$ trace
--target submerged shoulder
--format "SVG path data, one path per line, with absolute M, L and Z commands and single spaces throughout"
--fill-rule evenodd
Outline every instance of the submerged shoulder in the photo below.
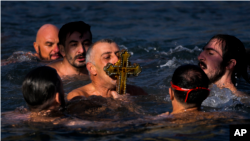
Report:
M 74 98 L 79 96 L 79 97 L 83 96 L 88 97 L 88 94 L 86 90 L 90 87 L 88 85 L 90 84 L 83 86 L 73 90 L 67 95 L 67 100 L 69 101 Z
M 131 85 L 127 85 L 127 93 L 129 93 L 131 95 L 148 95 L 143 89 L 137 86 Z

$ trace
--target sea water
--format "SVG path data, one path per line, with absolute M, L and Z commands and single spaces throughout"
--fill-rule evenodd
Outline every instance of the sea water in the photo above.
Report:
M 118 44 L 121 49 L 128 49 L 132 56 L 130 60 L 133 63 L 139 63 L 142 68 L 141 74 L 137 77 L 128 78 L 128 83 L 142 88 L 150 95 L 134 97 L 130 99 L 134 104 L 134 109 L 141 107 L 136 113 L 132 113 L 127 110 L 132 106 L 121 102 L 126 107 L 121 110 L 113 110 L 108 108 L 103 111 L 110 115 L 98 115 L 100 119 L 108 118 L 117 120 L 120 124 L 129 123 L 120 128 L 116 127 L 102 126 L 109 122 L 104 121 L 82 120 L 71 119 L 73 121 L 62 126 L 40 124 L 36 125 L 25 123 L 14 125 L 2 123 L 1 132 L 1 139 L 4 140 L 152 140 L 156 139 L 161 140 L 182 140 L 186 139 L 203 140 L 229 140 L 229 125 L 233 123 L 238 124 L 250 124 L 250 111 L 248 98 L 243 99 L 235 97 L 228 89 L 220 89 L 212 85 L 210 96 L 202 103 L 202 110 L 208 112 L 236 112 L 238 115 L 245 116 L 245 120 L 239 120 L 229 117 L 230 122 L 222 121 L 218 121 L 209 124 L 195 123 L 185 125 L 165 123 L 161 126 L 148 125 L 143 122 L 136 124 L 131 120 L 142 119 L 146 116 L 154 116 L 172 110 L 171 101 L 169 97 L 168 90 L 173 72 L 179 66 L 185 64 L 198 64 L 197 57 L 204 46 L 213 35 L 221 33 L 233 35 L 240 39 L 244 44 L 246 48 L 250 48 L 250 2 L 132 2 L 57 2 L 33 2 L 29 1 L 21 2 L 5 2 L 1 1 L 1 59 L 8 59 L 15 51 L 34 52 L 33 45 L 38 28 L 47 22 L 55 25 L 59 28 L 66 23 L 74 21 L 83 21 L 91 25 L 91 29 L 94 41 L 104 38 L 109 38 L 114 40 Z M 14 111 L 16 108 L 21 109 L 27 107 L 23 98 L 21 91 L 22 82 L 26 74 L 32 69 L 39 66 L 46 65 L 46 62 L 37 61 L 21 57 L 22 61 L 7 65 L 1 67 L 1 112 Z M 72 79 L 63 81 L 66 95 L 73 89 L 88 84 L 90 80 Z M 250 85 L 240 78 L 237 82 L 239 89 L 249 94 L 250 92 Z

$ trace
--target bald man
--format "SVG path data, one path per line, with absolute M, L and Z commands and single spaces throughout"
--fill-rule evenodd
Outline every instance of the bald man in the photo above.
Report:
M 35 56 L 41 60 L 46 60 L 51 61 L 49 60 L 54 60 L 58 59 L 62 57 L 60 53 L 57 45 L 59 41 L 58 36 L 59 29 L 55 26 L 51 24 L 45 24 L 38 30 L 36 38 L 36 42 L 33 43 L 34 48 L 36 52 Z
M 62 58 L 62 56 L 59 51 L 57 44 L 59 41 L 58 37 L 59 29 L 54 25 L 50 24 L 46 24 L 41 27 L 40 28 L 37 33 L 36 40 L 33 44 L 36 53 L 27 52 L 21 51 L 14 52 L 9 58 L 2 60 L 1 61 L 1 66 L 3 66 L 12 63 L 27 61 L 36 60 L 41 60 L 50 61 Z

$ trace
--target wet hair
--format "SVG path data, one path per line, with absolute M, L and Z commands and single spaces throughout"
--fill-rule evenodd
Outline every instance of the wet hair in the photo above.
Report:
M 232 73 L 231 79 L 234 85 L 236 82 L 236 76 L 239 77 L 243 77 L 249 84 L 250 82 L 247 71 L 248 63 L 247 61 L 246 63 L 247 57 L 246 51 L 244 45 L 239 39 L 234 36 L 223 34 L 217 34 L 210 39 L 210 41 L 213 39 L 217 39 L 219 42 L 222 48 L 222 58 L 223 56 L 222 66 L 226 67 L 231 59 L 235 59 L 236 61 L 236 65 L 234 68 L 233 75 Z
M 70 36 L 73 32 L 79 32 L 81 35 L 81 37 L 84 33 L 89 32 L 91 37 L 90 41 L 91 40 L 92 42 L 92 34 L 90 30 L 90 28 L 91 26 L 87 24 L 82 21 L 77 21 L 75 22 L 71 22 L 64 25 L 60 28 L 59 33 L 59 41 L 58 45 L 63 45 L 65 48 L 65 46 L 66 39 L 69 33 Z
M 50 67 L 46 66 L 42 66 L 37 68 L 36 68 L 29 72 L 26 76 L 23 82 L 22 86 L 22 90 L 23 96 L 27 104 L 31 111 L 35 111 L 36 112 L 50 108 L 54 102 L 55 98 L 57 92 L 59 92 L 59 99 L 61 103 L 61 107 L 64 108 L 65 106 L 65 102 L 63 92 L 61 92 L 62 88 L 62 83 L 58 74 L 56 70 Z
M 191 88 L 202 87 L 208 88 L 209 84 L 209 80 L 207 76 L 204 72 L 199 66 L 193 65 L 187 64 L 189 65 L 183 65 L 179 67 L 175 70 L 173 75 L 172 78 L 172 83 L 182 88 L 193 89 Z M 199 107 L 201 104 L 207 97 L 209 93 L 209 91 L 200 89 L 201 90 L 194 90 L 189 93 L 188 98 L 186 102 L 187 105 L 191 104 Z M 174 95 L 178 102 L 185 103 L 185 99 L 187 94 L 187 91 L 179 91 L 172 88 L 173 92 L 174 90 Z
M 91 62 L 93 64 L 94 64 L 93 57 L 92 59 L 93 51 L 93 46 L 94 46 L 98 43 L 107 43 L 112 44 L 110 43 L 115 43 L 113 40 L 109 39 L 102 39 L 100 40 L 99 40 L 92 44 L 88 49 L 86 53 L 86 63 Z

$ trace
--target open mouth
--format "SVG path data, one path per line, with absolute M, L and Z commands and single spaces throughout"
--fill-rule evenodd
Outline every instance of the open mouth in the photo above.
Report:
M 203 62 L 199 62 L 199 64 L 200 68 L 204 70 L 205 69 L 207 68 L 206 64 Z
M 85 61 L 85 57 L 84 56 L 80 56 L 76 58 L 79 62 Z
M 50 56 L 51 60 L 54 60 L 60 58 L 60 55 L 58 54 L 51 54 Z

